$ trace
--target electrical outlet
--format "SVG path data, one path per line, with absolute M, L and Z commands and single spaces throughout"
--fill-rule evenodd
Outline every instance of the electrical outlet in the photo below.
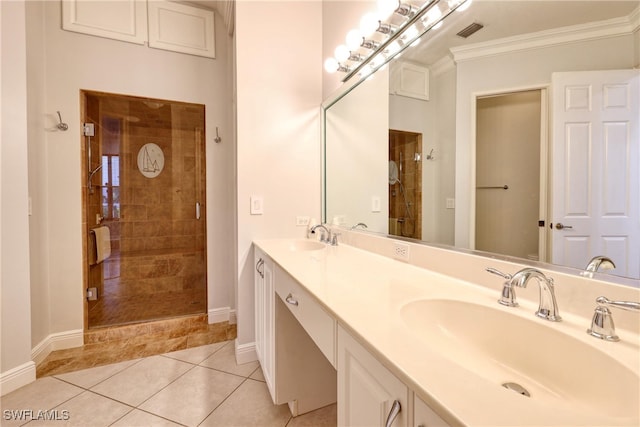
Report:
M 308 216 L 297 216 L 296 219 L 296 226 L 308 226 L 310 222 L 310 217 Z
M 405 261 L 409 261 L 409 252 L 410 254 L 409 248 L 410 250 L 409 245 L 404 243 L 394 242 L 393 255 L 394 258 L 400 260 Z

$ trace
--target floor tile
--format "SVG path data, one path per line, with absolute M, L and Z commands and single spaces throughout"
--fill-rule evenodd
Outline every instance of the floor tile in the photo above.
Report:
M 179 427 L 179 425 L 173 422 L 140 410 L 134 409 L 109 427 Z
M 284 427 L 291 418 L 289 409 L 286 404 L 280 405 L 274 405 L 272 401 L 265 383 L 248 379 L 226 400 L 208 417 L 204 421 L 201 426 L 205 427 L 210 426 L 241 426 Z
M 43 420 L 39 420 L 29 423 L 29 427 L 48 426 L 76 426 L 80 427 L 95 426 L 108 426 L 133 409 L 131 407 L 88 391 L 86 391 L 81 394 L 62 404 L 55 408 L 59 414 L 68 413 L 68 419 L 63 419 L 55 422 Z
M 137 362 L 139 360 L 131 360 L 123 362 L 86 369 L 63 374 L 55 375 L 55 377 L 59 379 L 86 389 L 90 388 L 109 378 Z
M 253 380 L 265 382 L 264 375 L 262 372 L 262 368 L 259 364 L 255 371 L 248 377 L 252 379 Z
M 23 425 L 27 421 L 21 421 L 5 419 L 5 410 L 11 410 L 26 411 L 31 410 L 35 412 L 50 410 L 83 392 L 83 389 L 51 377 L 39 379 L 38 380 L 16 390 L 4 396 L 0 400 L 0 407 L 3 413 L 2 426 Z M 22 414 L 28 417 L 28 414 Z
M 232 341 L 228 341 L 226 345 L 201 363 L 200 365 L 241 376 L 246 377 L 252 374 L 259 365 L 258 362 L 251 362 L 240 365 L 236 363 L 234 346 Z
M 92 388 L 95 392 L 133 406 L 137 406 L 159 391 L 188 370 L 194 367 L 190 364 L 161 356 L 152 356 L 141 361 L 129 367 Z
M 337 427 L 337 405 L 333 404 L 323 408 L 318 409 L 291 419 L 291 420 L 287 425 L 287 427 Z
M 206 345 L 186 349 L 164 354 L 164 356 L 194 364 L 198 364 L 202 362 L 224 346 L 228 342 L 226 341 L 222 342 Z
M 143 404 L 138 408 L 188 426 L 196 426 L 202 421 L 245 380 L 241 377 L 203 367 L 196 366 Z

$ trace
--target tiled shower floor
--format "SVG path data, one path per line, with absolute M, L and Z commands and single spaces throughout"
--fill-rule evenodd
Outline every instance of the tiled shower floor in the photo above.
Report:
M 202 289 L 186 289 L 179 292 L 156 292 L 153 297 L 129 296 L 118 297 L 112 296 L 101 297 L 89 311 L 88 316 L 90 328 L 128 324 L 138 322 L 188 315 L 206 313 L 206 291 Z
M 310 426 L 337 426 L 336 406 L 332 405 L 292 419 L 287 405 L 273 405 L 258 362 L 236 365 L 232 340 L 217 343 L 76 371 L 47 376 L 2 397 L 1 406 L 3 415 L 2 426 L 81 426 L 86 427 L 119 426 L 277 426 L 283 427 Z M 59 421 L 44 421 L 42 417 L 57 417 Z M 40 415 L 41 419 L 27 420 Z

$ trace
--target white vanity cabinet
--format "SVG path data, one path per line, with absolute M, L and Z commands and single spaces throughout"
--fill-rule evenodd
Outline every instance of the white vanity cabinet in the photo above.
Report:
M 440 417 L 423 401 L 418 397 L 414 395 L 414 416 L 412 425 L 415 427 L 449 427 L 449 424 L 447 423 Z
M 404 427 L 408 426 L 409 394 L 409 388 L 387 369 L 346 331 L 339 325 L 338 330 L 338 426 L 385 426 Z M 396 409 L 398 403 L 400 411 L 394 414 L 394 403 Z
M 336 402 L 336 372 L 333 366 L 335 338 L 335 320 L 325 312 L 312 297 L 301 288 L 299 284 L 277 265 L 259 248 L 255 247 L 255 336 L 256 351 L 272 399 L 275 404 L 288 404 L 292 414 L 296 416 L 328 405 Z M 285 294 L 281 299 L 276 292 L 277 288 L 284 289 Z M 316 341 L 323 346 L 323 351 L 319 348 Z M 325 356 L 325 352 L 331 357 L 331 361 Z

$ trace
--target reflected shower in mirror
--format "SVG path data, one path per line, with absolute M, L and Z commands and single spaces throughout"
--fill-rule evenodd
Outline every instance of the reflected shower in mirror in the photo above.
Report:
M 600 278 L 611 275 L 640 278 L 640 193 L 636 187 L 640 179 L 639 115 L 640 9 L 635 1 L 475 1 L 467 11 L 450 15 L 440 30 L 427 32 L 417 46 L 413 46 L 370 78 L 355 85 L 339 99 L 325 103 L 325 221 L 349 227 L 363 221 L 370 231 L 518 258 L 530 262 L 544 262 L 584 270 L 592 257 L 605 255 L 615 261 L 615 268 L 597 273 Z M 477 33 L 460 32 L 476 22 Z

